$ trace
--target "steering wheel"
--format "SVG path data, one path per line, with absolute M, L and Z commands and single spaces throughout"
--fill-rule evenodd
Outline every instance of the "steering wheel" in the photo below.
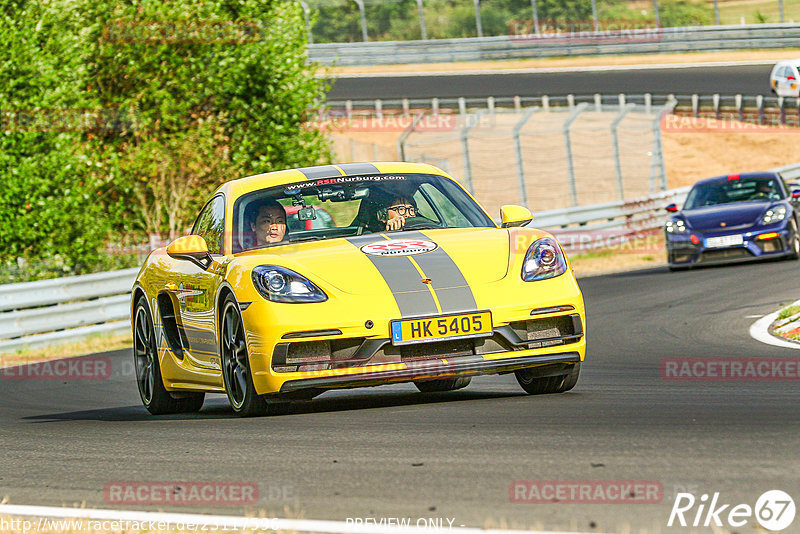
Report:
M 430 228 L 442 228 L 441 224 L 435 222 L 425 217 L 419 216 L 415 216 L 413 217 L 409 217 L 405 219 L 404 226 L 398 230 L 400 231 L 407 230 L 414 230 Z

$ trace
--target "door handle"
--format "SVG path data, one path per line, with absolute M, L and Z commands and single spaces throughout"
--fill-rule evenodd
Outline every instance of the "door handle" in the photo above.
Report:
M 165 284 L 164 288 L 169 291 L 177 291 L 178 289 L 178 285 L 173 282 L 168 282 L 170 283 Z

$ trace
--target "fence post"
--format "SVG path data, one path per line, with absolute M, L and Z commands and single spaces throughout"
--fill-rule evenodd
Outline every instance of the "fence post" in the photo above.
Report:
M 418 12 L 420 24 L 421 36 L 422 40 L 427 40 L 427 35 L 425 22 L 424 15 L 423 4 L 423 0 L 416 0 L 418 8 Z
M 465 116 L 467 112 L 466 109 L 466 99 L 463 97 L 459 97 L 458 99 L 459 113 L 461 116 Z
M 358 5 L 360 13 L 361 24 L 362 36 L 362 40 L 366 42 L 368 41 L 367 28 L 364 0 L 353 0 Z
M 473 0 L 474 2 L 475 15 L 476 23 L 477 34 L 478 38 L 483 37 L 482 23 L 481 21 L 480 8 L 480 0 Z
M 756 104 L 758 112 L 758 124 L 761 125 L 763 124 L 764 114 L 764 102 L 763 95 L 756 95 Z
M 786 112 L 784 106 L 784 97 L 778 97 L 779 116 L 780 124 L 785 126 L 786 122 Z
M 349 121 L 352 117 L 352 100 L 346 100 L 345 105 L 345 111 L 346 117 Z
M 574 94 L 568 94 L 567 97 L 568 108 L 571 110 L 575 107 Z
M 462 145 L 462 152 L 464 165 L 465 187 L 470 194 L 473 194 L 473 189 L 471 167 L 468 138 L 470 130 L 479 123 L 479 117 L 487 110 L 480 110 L 474 114 L 475 122 L 470 123 L 469 115 L 467 116 L 467 120 L 464 126 L 461 130 L 460 134 Z
M 656 116 L 653 122 L 653 134 L 654 138 L 652 162 L 651 167 L 650 194 L 652 195 L 655 191 L 656 174 L 658 173 L 662 191 L 666 191 L 668 188 L 663 153 L 662 141 L 660 128 L 661 116 L 672 112 L 677 104 L 677 100 L 671 99 L 661 110 Z
M 516 161 L 520 199 L 520 204 L 525 207 L 527 207 L 527 197 L 525 181 L 525 177 L 523 163 L 520 138 L 519 138 L 521 130 L 530 118 L 539 108 L 537 107 L 532 107 L 526 111 L 522 118 L 513 128 L 513 138 Z
M 570 135 L 570 128 L 572 124 L 584 110 L 589 105 L 585 103 L 580 103 L 571 113 L 563 125 L 563 132 L 567 162 L 568 172 L 568 176 L 570 191 L 570 195 L 572 206 L 578 206 L 577 189 L 574 168 L 571 144 Z
M 635 107 L 635 104 L 630 104 L 620 109 L 618 116 L 612 122 L 610 127 L 612 138 L 612 144 L 615 170 L 615 174 L 618 196 L 620 200 L 624 200 L 624 192 L 622 171 L 618 137 L 618 126 L 628 112 Z
M 308 43 L 313 45 L 313 40 L 312 29 L 310 19 L 310 10 L 308 4 L 304 0 L 300 0 L 300 4 L 304 14 L 305 25 L 308 33 Z
M 743 101 L 742 96 L 741 94 L 737 94 L 736 96 L 735 94 L 735 105 L 737 110 L 738 118 L 739 121 L 743 121 Z
M 594 94 L 594 98 L 595 112 L 601 113 L 602 111 L 602 101 L 601 96 L 598 92 Z
M 439 113 L 439 98 L 437 97 L 433 97 L 435 98 L 432 98 L 431 104 L 433 115 L 438 115 Z
M 651 114 L 652 99 L 652 95 L 649 93 L 645 93 L 644 97 L 645 107 L 645 113 L 649 114 L 650 112 Z
M 720 95 L 718 94 L 713 94 L 712 97 L 713 106 L 716 119 L 720 119 L 721 114 L 720 109 Z
M 520 112 L 522 108 L 521 103 L 521 99 L 519 95 L 514 95 L 513 100 L 515 111 Z
M 382 120 L 383 118 L 382 104 L 382 100 L 380 99 L 376 99 L 374 103 L 375 109 L 375 114 L 377 119 Z
M 406 142 L 408 138 L 415 129 L 417 125 L 423 117 L 425 113 L 420 113 L 416 116 L 415 116 L 411 124 L 406 128 L 397 141 L 397 148 L 398 156 L 399 160 L 405 162 L 406 160 L 406 154 L 405 152 Z
M 697 94 L 693 94 L 691 98 L 693 115 L 696 119 L 699 115 L 699 95 Z

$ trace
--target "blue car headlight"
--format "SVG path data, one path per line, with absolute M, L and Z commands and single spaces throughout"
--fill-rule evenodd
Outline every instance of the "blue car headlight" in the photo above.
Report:
M 769 224 L 781 221 L 786 218 L 786 208 L 782 206 L 774 206 L 768 209 L 762 218 L 762 224 Z
M 296 272 L 282 267 L 270 265 L 261 265 L 254 268 L 252 272 L 252 279 L 255 287 L 264 298 L 270 301 L 288 303 L 305 303 L 326 301 L 328 297 L 323 291 L 309 280 Z
M 524 259 L 521 275 L 524 281 L 533 281 L 551 278 L 561 275 L 566 271 L 567 265 L 565 257 L 558 243 L 553 238 L 545 237 L 534 242 L 529 248 Z
M 685 223 L 682 219 L 673 219 L 666 222 L 665 227 L 667 233 L 685 233 L 687 230 Z

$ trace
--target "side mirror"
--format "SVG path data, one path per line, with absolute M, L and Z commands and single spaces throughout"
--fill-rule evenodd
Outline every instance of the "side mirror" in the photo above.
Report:
M 533 220 L 533 215 L 531 211 L 524 207 L 515 205 L 503 205 L 500 211 L 502 228 L 517 227 L 523 226 L 529 223 Z
M 678 208 L 676 204 L 675 203 L 671 203 L 665 207 L 665 210 L 668 212 L 677 212 L 678 210 Z
M 175 259 L 190 261 L 206 271 L 213 261 L 210 254 L 206 243 L 203 237 L 196 235 L 189 235 L 178 238 L 168 245 L 166 251 L 169 256 Z

